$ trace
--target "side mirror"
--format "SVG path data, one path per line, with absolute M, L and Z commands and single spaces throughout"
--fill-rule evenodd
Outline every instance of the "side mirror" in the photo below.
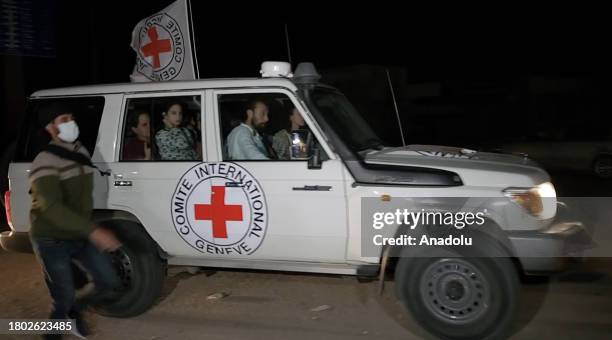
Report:
M 315 148 L 312 155 L 308 160 L 308 169 L 321 169 L 322 167 L 322 162 L 320 156 L 320 149 L 316 148 Z

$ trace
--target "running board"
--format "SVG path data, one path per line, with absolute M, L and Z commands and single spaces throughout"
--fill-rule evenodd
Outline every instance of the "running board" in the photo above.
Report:
M 178 257 L 170 257 L 168 260 L 168 265 L 192 266 L 202 267 L 221 268 L 250 269 L 257 270 L 287 271 L 298 272 L 349 275 L 357 275 L 363 272 L 365 267 L 371 270 L 372 265 L 368 264 L 343 264 L 310 262 L 286 261 L 237 260 L 223 259 L 205 259 Z

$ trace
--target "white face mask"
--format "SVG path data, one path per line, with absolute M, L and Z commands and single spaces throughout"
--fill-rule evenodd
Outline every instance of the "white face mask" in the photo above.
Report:
M 79 135 L 79 130 L 78 126 L 74 120 L 64 123 L 62 123 L 57 126 L 59 130 L 58 138 L 65 142 L 70 143 L 74 142 L 78 137 Z

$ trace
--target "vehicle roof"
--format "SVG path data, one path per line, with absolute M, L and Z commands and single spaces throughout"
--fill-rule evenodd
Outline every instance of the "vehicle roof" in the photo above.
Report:
M 298 88 L 291 80 L 284 78 L 231 78 L 229 79 L 204 79 L 185 81 L 142 82 L 128 83 L 100 84 L 40 90 L 33 93 L 30 97 L 43 97 L 66 96 L 121 93 L 131 93 L 161 91 L 178 91 L 200 89 L 218 88 L 269 87 L 282 87 L 294 91 Z

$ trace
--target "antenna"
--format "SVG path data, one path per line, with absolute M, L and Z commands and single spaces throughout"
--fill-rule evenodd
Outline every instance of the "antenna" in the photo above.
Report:
M 388 68 L 386 68 L 386 72 L 387 78 L 389 84 L 392 97 L 398 123 L 400 131 L 403 146 L 406 146 L 403 130 L 401 122 L 398 108 L 395 95 L 394 90 L 390 76 L 390 74 Z
M 286 23 L 284 26 L 285 31 L 286 43 L 286 44 L 288 56 L 288 60 L 291 65 L 292 62 L 290 46 L 290 42 L 288 29 L 288 25 Z

